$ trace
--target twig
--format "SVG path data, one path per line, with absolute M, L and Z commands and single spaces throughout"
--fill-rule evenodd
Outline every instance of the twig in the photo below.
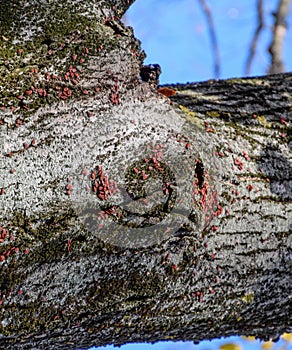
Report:
M 253 38 L 251 42 L 249 51 L 245 67 L 245 74 L 246 76 L 250 75 L 251 66 L 255 56 L 256 50 L 258 44 L 258 40 L 261 32 L 264 27 L 263 5 L 263 0 L 258 0 L 256 5 L 257 9 L 257 25 L 258 23 L 256 30 L 255 30 Z
M 276 13 L 274 14 L 275 20 L 273 31 L 273 35 L 272 42 L 269 48 L 269 52 L 271 56 L 271 65 L 268 71 L 268 74 L 272 74 L 281 73 L 285 72 L 285 67 L 283 61 L 283 46 L 284 38 L 287 29 L 287 25 L 286 18 L 289 12 L 289 6 L 292 0 L 279 0 L 278 8 Z
M 215 78 L 219 78 L 220 76 L 220 58 L 218 44 L 216 35 L 215 30 L 212 14 L 205 0 L 199 0 L 199 2 L 206 17 L 210 36 L 211 44 L 213 50 L 214 56 L 214 74 Z

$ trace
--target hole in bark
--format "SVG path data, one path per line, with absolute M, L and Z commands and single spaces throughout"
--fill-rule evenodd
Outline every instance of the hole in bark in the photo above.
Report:
M 201 190 L 204 184 L 204 166 L 202 161 L 198 161 L 196 164 L 195 171 L 198 182 L 198 186 Z

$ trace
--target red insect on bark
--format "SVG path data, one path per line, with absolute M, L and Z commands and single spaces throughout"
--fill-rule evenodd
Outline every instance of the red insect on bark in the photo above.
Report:
M 67 244 L 67 251 L 70 252 L 71 248 L 71 241 L 72 240 L 68 239 Z
M 176 94 L 176 91 L 173 89 L 164 87 L 162 88 L 158 88 L 157 91 L 158 92 L 161 94 L 162 94 L 167 97 L 168 97 L 172 96 Z
M 286 125 L 287 126 L 289 124 L 285 118 L 280 118 L 280 122 Z
M 243 162 L 241 161 L 236 157 L 234 160 L 234 165 L 236 165 L 240 171 L 241 170 L 243 169 Z
M 248 191 L 250 191 L 254 188 L 253 187 L 252 185 L 248 185 L 247 188 Z

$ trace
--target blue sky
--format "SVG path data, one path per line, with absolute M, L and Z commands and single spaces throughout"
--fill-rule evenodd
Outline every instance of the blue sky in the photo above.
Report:
M 147 55 L 145 64 L 158 63 L 162 66 L 161 84 L 170 83 L 200 81 L 214 78 L 213 69 L 213 59 L 206 21 L 197 0 L 136 0 L 126 14 L 125 19 L 126 23 L 134 28 L 135 36 L 142 41 L 142 47 Z M 219 46 L 222 68 L 220 78 L 240 77 L 244 75 L 244 67 L 247 57 L 248 48 L 256 25 L 255 0 L 207 0 L 213 14 Z M 258 341 L 248 341 L 238 337 L 231 337 L 226 339 L 216 339 L 212 341 L 203 341 L 198 345 L 188 342 L 160 342 L 153 345 L 149 344 L 132 344 L 121 346 L 120 350 L 218 350 L 223 343 L 230 342 L 240 344 L 240 350 L 263 350 L 263 344 Z M 260 37 L 260 44 L 251 71 L 251 75 L 262 75 L 266 72 L 270 59 L 267 53 L 267 48 L 271 40 L 272 12 L 276 10 L 278 0 L 266 0 L 264 9 L 266 16 L 265 28 Z M 292 71 L 292 29 L 286 35 L 284 56 L 287 71 Z M 275 350 L 292 350 L 292 345 L 282 339 L 270 349 Z M 111 346 L 91 349 L 106 350 L 118 349 Z M 292 28 L 292 16 L 291 11 L 288 20 L 288 25 Z
M 142 46 L 147 55 L 145 63 L 158 63 L 162 66 L 161 84 L 192 81 L 200 81 L 213 78 L 213 59 L 206 21 L 201 8 L 196 0 L 136 0 L 126 14 L 126 22 L 134 28 L 135 34 L 142 42 Z M 208 0 L 207 2 L 212 10 L 219 46 L 222 68 L 221 78 L 225 78 L 244 75 L 244 67 L 247 57 L 248 49 L 256 24 L 255 0 Z M 250 75 L 264 75 L 268 66 L 270 57 L 266 52 L 271 40 L 272 17 L 271 13 L 276 10 L 278 0 L 264 0 L 265 28 L 260 37 L 260 43 Z M 285 40 L 285 49 L 284 53 L 287 71 L 292 71 L 292 29 L 287 34 Z M 288 18 L 288 26 L 292 27 L 292 12 Z
M 153 344 L 127 344 L 122 346 L 118 348 L 111 345 L 104 347 L 93 347 L 88 350 L 155 350 L 220 350 L 220 346 L 227 343 L 237 345 L 238 349 L 234 348 L 229 350 L 291 350 L 292 350 L 292 344 L 281 338 L 277 343 L 271 344 L 265 344 L 257 340 L 250 340 L 244 339 L 240 337 L 233 336 L 225 339 L 215 339 L 211 341 L 203 341 L 196 345 L 191 342 L 170 342 L 172 341 L 164 342 L 160 342 Z

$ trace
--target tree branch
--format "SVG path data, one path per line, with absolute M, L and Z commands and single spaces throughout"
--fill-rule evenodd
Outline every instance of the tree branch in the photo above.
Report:
M 283 49 L 284 37 L 286 33 L 287 27 L 287 23 L 286 18 L 289 12 L 289 8 L 291 1 L 289 0 L 279 0 L 278 8 L 275 14 L 274 13 L 275 21 L 273 32 L 273 36 L 271 44 L 269 48 L 269 52 L 271 56 L 271 64 L 268 70 L 268 74 L 273 74 L 285 72 L 285 68 L 283 60 Z
M 219 79 L 220 75 L 220 57 L 218 43 L 216 35 L 214 23 L 211 11 L 205 0 L 199 0 L 199 2 L 206 17 L 207 24 L 209 31 L 211 46 L 213 50 L 214 60 L 214 77 Z
M 250 75 L 251 66 L 255 55 L 259 37 L 262 30 L 264 26 L 263 9 L 263 0 L 258 0 L 257 3 L 257 25 L 258 23 L 256 30 L 255 30 L 253 38 L 251 42 L 248 55 L 245 68 L 245 74 L 246 76 Z
M 291 74 L 171 86 L 167 88 L 171 100 L 160 94 L 139 78 L 144 55 L 132 31 L 121 23 L 117 13 L 123 14 L 130 2 L 123 0 L 108 2 L 96 0 L 53 0 L 48 3 L 32 0 L 0 1 L 0 17 L 4 13 L 15 14 L 1 29 L 0 64 L 0 147 L 0 343 L 4 349 L 71 349 L 101 345 L 169 339 L 198 341 L 232 334 L 255 335 L 263 339 L 275 338 L 290 328 L 292 175 L 291 142 Z

